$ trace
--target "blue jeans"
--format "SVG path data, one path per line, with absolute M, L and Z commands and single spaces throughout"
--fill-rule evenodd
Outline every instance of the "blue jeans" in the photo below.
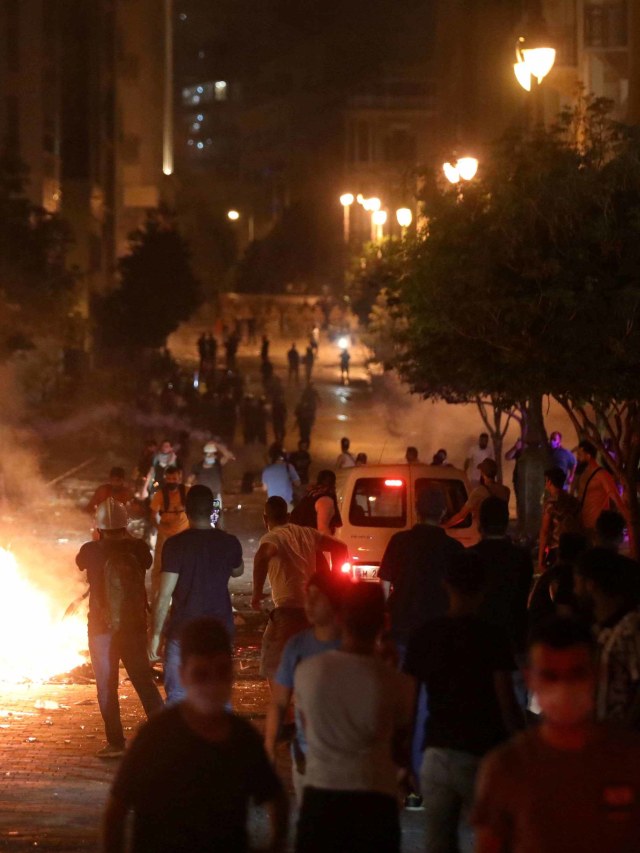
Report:
M 429 747 L 425 750 L 421 774 L 421 792 L 424 799 L 426 822 L 425 831 L 426 853 L 474 853 L 474 835 L 469 819 L 473 803 L 475 780 L 480 758 L 472 754 L 456 750 L 437 747 Z
M 180 670 L 180 644 L 178 639 L 167 640 L 165 648 L 164 673 L 164 683 L 167 696 L 167 705 L 171 706 L 183 700 L 185 696 L 185 692 L 180 679 L 179 668 Z
M 411 768 L 418 783 L 420 782 L 420 776 L 424 750 L 423 746 L 425 738 L 426 725 L 428 720 L 428 704 L 427 693 L 425 685 L 420 683 L 418 686 L 418 693 L 416 711 L 411 747 Z M 397 641 L 397 647 L 399 658 L 400 669 L 402 669 L 405 661 L 407 648 L 403 643 Z M 414 793 L 421 793 L 419 790 Z
M 120 715 L 118 692 L 119 674 L 119 662 L 122 662 L 148 717 L 163 708 L 163 700 L 153 680 L 147 650 L 146 635 L 142 633 L 117 632 L 101 634 L 89 635 L 89 650 L 96 681 L 99 707 L 103 718 L 107 742 L 116 747 L 124 746 L 125 740 Z

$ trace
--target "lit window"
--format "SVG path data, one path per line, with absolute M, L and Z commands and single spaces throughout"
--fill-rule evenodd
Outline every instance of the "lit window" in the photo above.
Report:
M 196 105 L 200 103 L 200 96 L 198 95 L 194 95 L 191 100 L 192 100 L 192 103 Z
M 187 143 L 189 146 L 193 146 L 195 144 L 193 139 L 190 138 Z
M 198 53 L 198 56 L 201 60 L 205 58 L 205 52 L 204 50 L 200 50 Z
M 201 126 L 202 125 L 198 122 L 194 122 L 192 125 L 192 129 L 195 131 L 196 131 L 200 130 Z
M 197 116 L 197 120 L 200 122 L 202 122 L 204 119 L 204 115 L 202 114 L 198 114 Z
M 196 147 L 200 150 L 204 149 L 204 143 L 202 142 L 198 142 Z
M 179 20 L 183 22 L 187 20 L 187 14 L 183 12 L 179 14 Z
M 202 86 L 198 86 L 196 90 L 198 94 L 202 94 L 204 93 L 204 89 Z

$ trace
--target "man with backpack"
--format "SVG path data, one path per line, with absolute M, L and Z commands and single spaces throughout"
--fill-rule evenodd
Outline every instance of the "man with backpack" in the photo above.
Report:
M 316 485 L 311 488 L 298 503 L 291 513 L 290 522 L 303 527 L 312 527 L 327 536 L 334 536 L 336 530 L 342 526 L 342 520 L 337 501 L 336 490 L 336 476 L 334 472 L 328 469 L 319 472 Z
M 152 594 L 154 599 L 159 588 L 162 553 L 165 542 L 171 537 L 187 529 L 189 525 L 185 505 L 188 488 L 182 482 L 181 472 L 176 466 L 171 466 L 165 470 L 163 487 L 155 493 L 151 501 L 150 507 L 153 517 L 157 522 L 158 531 L 153 563 L 152 578 Z
M 152 677 L 147 651 L 147 602 L 145 584 L 145 574 L 152 561 L 150 549 L 143 540 L 131 537 L 127 532 L 127 512 L 125 507 L 110 497 L 98 507 L 96 521 L 101 539 L 84 543 L 76 558 L 78 569 L 86 571 L 89 585 L 89 606 L 88 627 L 89 649 L 95 676 L 99 706 L 104 721 L 107 744 L 97 752 L 98 757 L 108 759 L 117 758 L 124 754 L 125 740 L 120 715 L 118 698 L 119 664 L 122 662 L 148 716 L 162 709 L 163 701 Z

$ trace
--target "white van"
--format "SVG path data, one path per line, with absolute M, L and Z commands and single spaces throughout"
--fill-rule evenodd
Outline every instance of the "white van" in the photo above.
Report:
M 409 529 L 418 522 L 415 505 L 417 493 L 426 488 L 442 494 L 443 521 L 457 513 L 467 500 L 469 485 L 465 473 L 450 466 L 435 466 L 417 463 L 390 465 L 366 465 L 338 471 L 336 489 L 343 527 L 336 531 L 336 536 L 345 542 L 349 550 L 354 579 L 375 580 L 388 542 L 396 532 Z M 470 515 L 463 522 L 446 532 L 467 547 L 475 544 L 480 538 L 475 519 Z

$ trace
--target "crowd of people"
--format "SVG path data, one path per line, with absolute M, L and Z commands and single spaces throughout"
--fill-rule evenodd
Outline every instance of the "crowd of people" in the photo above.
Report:
M 120 760 L 104 819 L 103 846 L 109 852 L 126 850 L 128 816 L 133 813 L 133 851 L 246 851 L 249 802 L 267 805 L 272 853 L 288 849 L 287 781 L 274 768 L 285 742 L 291 756 L 291 786 L 297 808 L 296 853 L 401 853 L 401 809 L 421 811 L 426 853 L 590 853 L 640 851 L 640 565 L 622 553 L 627 521 L 616 483 L 590 442 L 581 441 L 575 455 L 563 447 L 559 432 L 551 435 L 540 541 L 534 555 L 509 536 L 509 488 L 502 484 L 486 433 L 471 447 L 464 465 L 472 489 L 459 512 L 445 519 L 441 498 L 429 488 L 415 494 L 417 525 L 389 537 L 375 583 L 352 581 L 347 545 L 335 535 L 343 524 L 336 492 L 336 471 L 368 464 L 344 436 L 335 463 L 310 480 L 313 408 L 294 454 L 286 453 L 277 417 L 261 481 L 266 494 L 263 533 L 252 562 L 251 609 L 265 616 L 259 673 L 268 683 L 270 699 L 263 734 L 232 711 L 234 622 L 229 583 L 246 572 L 242 545 L 221 518 L 224 468 L 235 456 L 224 440 L 208 438 L 196 463 L 186 465 L 185 440 L 145 445 L 134 485 L 117 466 L 89 502 L 99 535 L 80 549 L 76 563 L 89 582 L 89 647 L 106 738 L 99 757 Z M 118 668 L 122 661 L 149 720 L 126 746 L 118 704 Z M 447 532 L 472 515 L 481 540 L 467 549 Z M 288 383 L 315 397 L 310 371 L 302 380 L 292 346 L 287 355 Z M 128 533 L 146 505 L 157 528 L 157 539 Z M 264 386 L 272 413 L 283 384 L 272 372 Z M 212 342 L 202 336 L 201 370 L 211 369 Z M 150 666 L 163 663 L 164 698 Z M 518 443 L 506 455 L 516 462 L 515 483 L 523 447 Z M 432 465 L 449 464 L 443 447 L 433 455 Z M 404 461 L 419 465 L 419 450 L 410 446 Z M 262 364 L 269 362 L 269 340 L 262 338 Z M 268 444 L 262 432 L 248 440 Z

